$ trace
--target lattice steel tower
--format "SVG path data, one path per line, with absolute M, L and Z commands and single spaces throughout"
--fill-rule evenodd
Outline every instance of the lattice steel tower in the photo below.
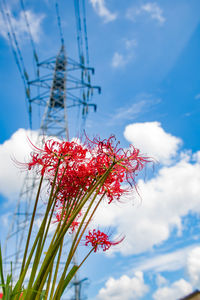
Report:
M 39 62 L 32 36 L 30 27 L 24 6 L 23 0 L 20 0 L 30 37 L 36 64 L 36 78 L 31 81 L 25 69 L 23 60 L 11 22 L 9 14 L 4 14 L 5 6 L 5 0 L 2 0 L 2 11 L 4 18 L 8 25 L 8 34 L 15 58 L 22 78 L 24 83 L 29 109 L 29 115 L 30 125 L 32 128 L 32 104 L 37 104 L 41 109 L 43 114 L 39 131 L 38 144 L 44 136 L 54 136 L 61 138 L 69 139 L 69 125 L 74 117 L 72 112 L 72 118 L 68 117 L 69 109 L 71 113 L 74 107 L 78 107 L 82 109 L 82 120 L 85 121 L 90 107 L 96 112 L 96 104 L 91 102 L 94 90 L 101 92 L 100 87 L 91 85 L 91 77 L 94 73 L 94 69 L 88 66 L 89 62 L 87 33 L 86 29 L 85 6 L 84 0 L 82 0 L 83 19 L 81 24 L 80 5 L 79 0 L 74 0 L 75 11 L 77 24 L 77 34 L 79 57 L 79 62 L 69 58 L 66 54 L 57 0 L 56 3 L 56 11 L 61 43 L 60 49 L 57 55 L 41 62 Z M 6 241 L 4 250 L 7 261 L 7 263 L 14 258 L 14 269 L 17 270 L 23 245 L 23 241 L 28 221 L 31 216 L 32 200 L 37 180 L 33 175 L 27 173 L 20 192 L 16 208 L 10 227 Z M 75 287 L 75 299 L 80 300 L 80 291 L 77 290 L 78 282 L 83 282 L 75 279 L 74 285 Z M 8 249 L 7 244 L 11 239 L 15 241 L 13 245 L 15 251 Z M 84 35 L 82 32 L 81 25 L 82 23 L 84 28 Z M 80 133 L 80 128 L 75 131 Z

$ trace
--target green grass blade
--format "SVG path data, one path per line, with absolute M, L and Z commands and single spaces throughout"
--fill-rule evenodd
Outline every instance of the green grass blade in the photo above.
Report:
M 0 246 L 0 276 L 3 292 L 4 295 L 5 293 L 5 285 L 3 271 L 3 263 L 2 259 L 1 244 Z
M 64 281 L 63 288 L 62 287 L 62 292 L 61 296 L 62 295 L 67 286 L 70 282 L 77 271 L 79 267 L 80 266 L 74 265 L 66 277 Z

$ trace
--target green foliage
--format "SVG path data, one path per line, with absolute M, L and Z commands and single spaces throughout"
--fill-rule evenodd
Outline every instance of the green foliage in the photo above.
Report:
M 1 285 L 3 290 L 3 294 L 5 294 L 5 285 L 4 281 L 3 268 L 3 263 L 1 249 L 1 244 L 0 246 L 0 273 Z
M 63 295 L 63 293 L 70 282 L 74 276 L 77 271 L 79 267 L 75 265 L 74 265 L 66 277 L 64 281 L 62 292 Z
M 0 286 L 2 287 L 3 293 L 3 300 L 9 300 L 11 299 L 12 291 L 12 267 L 11 270 L 11 274 L 8 274 L 6 279 L 6 283 L 4 279 L 3 268 L 3 263 L 1 249 L 1 244 L 0 246 L 0 274 L 1 282 Z

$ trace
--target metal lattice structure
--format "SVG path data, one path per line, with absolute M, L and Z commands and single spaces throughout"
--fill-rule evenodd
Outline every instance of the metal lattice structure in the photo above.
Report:
M 71 130 L 72 122 L 75 118 L 72 112 L 76 107 L 82 110 L 82 122 L 84 123 L 90 108 L 96 111 L 97 106 L 92 101 L 94 90 L 101 92 L 100 87 L 91 85 L 91 77 L 94 73 L 94 69 L 88 66 L 89 62 L 87 32 L 86 29 L 85 6 L 84 0 L 82 0 L 83 10 L 83 22 L 86 54 L 84 54 L 83 47 L 83 41 L 81 27 L 80 9 L 79 0 L 74 0 L 75 11 L 77 24 L 77 35 L 79 58 L 79 62 L 69 58 L 66 54 L 57 1 L 56 2 L 56 9 L 58 25 L 60 34 L 61 46 L 57 55 L 41 62 L 39 62 L 27 17 L 24 5 L 23 0 L 20 1 L 24 14 L 29 33 L 36 65 L 36 78 L 31 81 L 25 69 L 23 59 L 17 41 L 8 13 L 4 13 L 6 2 L 2 0 L 2 10 L 5 20 L 8 24 L 8 34 L 18 68 L 24 83 L 27 101 L 29 105 L 29 118 L 31 128 L 32 126 L 32 110 L 33 104 L 38 105 L 42 112 L 41 124 L 39 130 L 38 144 L 46 136 L 54 136 L 61 139 L 65 139 L 69 140 L 69 126 Z M 20 262 L 24 239 L 26 232 L 28 223 L 31 215 L 35 189 L 37 185 L 37 179 L 34 175 L 27 173 L 19 195 L 16 208 L 6 240 L 4 249 L 5 257 L 5 264 L 9 264 L 10 260 L 14 261 L 13 269 L 17 272 Z M 75 290 L 75 300 L 80 300 L 80 291 L 83 280 L 79 280 L 76 276 L 73 283 Z M 76 135 L 79 131 L 79 138 L 81 136 L 83 125 L 76 129 Z M 13 249 L 8 249 L 7 245 L 12 241 Z M 20 52 L 20 58 L 16 57 Z M 85 55 L 87 64 L 85 64 Z M 21 67 L 19 62 L 23 63 Z
M 78 63 L 71 59 L 66 57 L 64 45 L 63 44 L 57 56 L 44 61 L 38 64 L 39 69 L 43 68 L 48 70 L 47 74 L 29 82 L 30 90 L 30 94 L 39 88 L 40 93 L 29 99 L 30 103 L 34 103 L 45 108 L 39 132 L 39 138 L 46 136 L 54 136 L 58 138 L 63 138 L 68 139 L 69 137 L 68 122 L 67 111 L 77 106 L 82 107 L 82 111 L 83 117 L 86 117 L 89 107 L 93 107 L 96 111 L 96 105 L 91 103 L 89 97 L 93 95 L 94 88 L 100 92 L 100 88 L 96 86 L 92 86 L 90 80 L 90 73 L 94 73 L 94 70 Z M 10 259 L 14 259 L 14 270 L 17 270 L 23 247 L 23 242 L 26 232 L 28 220 L 31 216 L 33 197 L 34 199 L 34 190 L 38 182 L 36 177 L 27 173 L 20 193 L 16 210 L 7 238 L 6 246 L 10 239 L 15 239 L 15 249 L 14 253 L 8 253 L 6 258 L 8 264 Z M 79 299 L 79 295 L 77 282 L 74 283 L 76 298 L 74 299 Z M 78 71 L 81 75 L 81 79 L 78 79 L 73 73 Z M 80 90 L 83 95 L 87 95 L 87 98 L 79 98 Z

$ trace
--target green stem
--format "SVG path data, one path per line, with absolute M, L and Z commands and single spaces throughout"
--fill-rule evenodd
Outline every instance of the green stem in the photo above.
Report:
M 22 263 L 20 275 L 21 275 L 24 268 L 25 263 L 28 250 L 28 247 L 30 242 L 30 238 L 32 230 L 33 224 L 35 217 L 37 206 L 39 198 L 40 193 L 43 180 L 43 176 L 42 174 L 40 181 L 38 189 L 35 203 L 32 216 L 30 225 L 28 235 L 25 249 L 23 258 L 23 262 Z
M 69 228 L 71 224 L 77 215 L 99 185 L 103 186 L 102 185 L 108 176 L 113 167 L 115 163 L 113 163 L 99 179 L 90 191 L 87 196 L 84 197 L 84 199 L 75 211 L 71 216 L 68 221 L 68 224 L 63 224 L 59 232 L 59 236 L 57 233 L 57 237 L 53 245 L 50 246 L 52 247 L 48 249 L 47 254 L 43 262 L 37 277 L 35 281 L 34 287 L 35 291 L 38 288 L 47 268 L 56 254 L 57 250 L 58 251 L 61 240 L 63 239 L 65 234 Z
M 79 269 L 89 256 L 93 251 L 94 249 L 94 247 L 93 247 L 86 256 L 83 260 L 79 266 L 75 266 L 75 264 L 64 280 L 63 285 L 63 286 L 62 290 L 59 290 L 59 294 L 58 295 L 54 295 L 54 297 L 49 299 L 55 300 L 59 300 L 62 295 L 64 291 L 68 285 L 69 283 L 75 275 Z M 75 268 L 75 270 L 73 273 L 73 269 Z
M 65 265 L 65 267 L 58 285 L 57 288 L 56 292 L 54 296 L 57 296 L 57 298 L 59 294 L 62 289 L 64 283 L 64 279 L 68 268 L 74 255 L 76 250 L 85 231 L 95 212 L 100 203 L 105 195 L 106 192 L 104 193 L 96 205 L 93 211 L 85 225 L 80 236 L 79 235 L 80 232 L 86 218 L 95 200 L 98 195 L 101 185 L 96 192 L 96 193 L 93 199 L 89 205 L 85 214 L 80 224 L 75 237 L 72 244 L 70 251 L 68 255 L 67 261 Z M 78 240 L 76 244 L 76 242 L 77 238 Z M 78 235 L 79 236 L 79 240 L 78 237 Z
M 93 247 L 85 257 L 82 261 L 80 265 L 78 267 L 79 269 L 82 265 L 93 251 L 94 251 L 95 247 Z
M 55 200 L 51 210 L 51 212 L 48 222 L 45 232 L 45 233 L 41 247 L 41 253 L 42 251 L 43 250 L 46 239 L 48 233 L 52 218 L 54 210 L 56 204 L 56 200 Z
M 63 245 L 63 241 L 62 239 L 62 243 L 61 243 L 59 252 L 57 262 L 55 271 L 53 281 L 50 295 L 50 299 L 52 299 L 55 287 L 57 276 L 59 267 L 60 261 L 62 250 Z
M 39 230 L 40 235 L 39 233 L 37 248 L 35 255 L 34 262 L 33 261 L 32 271 L 30 276 L 27 290 L 29 295 L 29 291 L 31 291 L 33 282 L 35 277 L 36 272 L 39 264 L 39 262 L 41 255 L 42 249 L 41 249 L 44 232 L 48 216 L 48 215 L 53 203 L 54 197 L 53 198 L 55 186 L 58 172 L 60 164 L 60 158 L 59 160 L 56 169 L 54 179 L 53 181 L 51 190 L 47 206 L 44 218 Z
M 45 300 L 47 300 L 49 292 L 51 281 L 53 270 L 53 266 L 52 264 L 50 271 L 48 280 L 46 289 L 45 294 Z
M 0 245 L 0 275 L 2 287 L 3 293 L 5 296 L 5 284 L 3 270 L 3 262 L 1 248 L 1 243 Z
M 51 271 L 53 266 L 52 265 L 53 263 L 49 265 L 46 271 L 47 276 L 44 276 L 44 277 L 41 282 L 39 287 L 38 290 L 35 290 L 33 289 L 30 297 L 30 294 L 27 299 L 26 297 L 27 300 L 33 299 L 36 300 L 39 300 L 42 292 L 42 289 L 46 281 L 46 279 L 49 273 L 49 276 L 51 276 Z
M 77 240 L 75 247 L 74 245 L 74 249 L 72 253 L 72 258 L 78 246 L 84 233 L 88 226 L 93 216 L 99 205 L 104 197 L 106 193 L 105 191 L 104 193 L 99 200 L 94 208 L 94 209 L 87 221 L 78 239 L 78 242 Z

